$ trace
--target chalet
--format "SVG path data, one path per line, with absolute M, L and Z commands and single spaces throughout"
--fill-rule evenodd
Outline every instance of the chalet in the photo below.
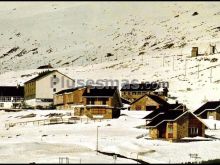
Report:
M 156 94 L 160 96 L 165 98 L 166 97 L 168 93 L 168 89 L 166 88 L 163 89 L 163 91 L 159 91 L 160 88 L 158 84 L 152 84 L 143 83 L 139 84 L 126 84 L 122 86 L 121 90 L 121 94 L 123 98 L 129 100 L 129 101 L 133 101 L 137 99 L 146 94 Z
M 0 86 L 0 109 L 6 109 L 17 108 L 21 108 L 21 105 L 24 99 L 24 87 L 20 86 Z
M 53 103 L 53 95 L 58 91 L 59 91 L 70 88 L 68 87 L 74 84 L 74 80 L 56 70 L 51 70 L 53 71 L 47 71 L 39 73 L 40 74 L 36 77 L 24 83 L 24 93 L 25 103 L 27 107 L 31 107 L 38 108 L 36 107 L 43 108 L 49 108 Z
M 180 140 L 185 137 L 194 137 L 199 136 L 204 137 L 205 135 L 205 126 L 203 122 L 197 117 L 194 114 L 187 110 L 180 109 L 176 109 L 174 110 L 162 111 L 158 114 L 157 115 L 153 115 L 154 117 L 150 122 L 146 124 L 146 126 L 149 130 L 149 134 L 152 139 L 156 139 L 160 138 L 169 140 L 173 141 L 177 141 Z
M 220 101 L 210 101 L 206 103 L 199 108 L 195 111 L 194 110 L 194 114 L 201 118 L 206 119 L 211 119 L 220 120 Z
M 166 106 L 168 105 L 167 101 L 160 97 L 160 96 L 152 94 L 144 94 L 144 95 L 140 97 L 131 103 L 130 110 L 137 110 L 148 111 L 157 109 L 162 106 Z
M 70 110 L 75 108 L 79 108 L 83 107 L 83 100 L 82 96 L 86 88 L 87 87 L 78 87 L 74 88 L 62 90 L 54 94 L 54 104 L 56 107 L 56 109 L 68 109 Z
M 82 96 L 83 96 L 83 100 L 85 107 L 85 109 L 84 110 L 74 111 L 74 114 L 77 116 L 85 115 L 91 118 L 100 118 L 107 119 L 118 118 L 120 115 L 120 110 L 122 106 L 121 98 L 117 87 L 111 86 L 88 86 L 84 92 Z

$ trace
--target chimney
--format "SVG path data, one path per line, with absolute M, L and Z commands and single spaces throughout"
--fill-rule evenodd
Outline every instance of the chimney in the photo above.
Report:
M 87 89 L 87 93 L 90 93 L 91 87 L 92 86 L 88 85 L 86 91 Z
M 186 105 L 184 103 L 183 108 L 183 112 L 187 111 Z
M 176 105 L 178 105 L 178 100 L 176 100 Z

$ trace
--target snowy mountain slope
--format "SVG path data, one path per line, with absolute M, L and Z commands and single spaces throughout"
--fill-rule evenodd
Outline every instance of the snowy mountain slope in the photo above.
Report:
M 220 49 L 220 37 L 218 20 L 220 16 L 220 4 L 216 2 L 131 2 L 124 3 L 106 2 L 80 2 L 76 3 L 72 2 L 65 3 L 57 2 L 45 2 L 33 3 L 1 3 L 0 18 L 1 23 L 0 32 L 0 56 L 1 68 L 0 85 L 6 85 L 15 84 L 26 81 L 37 75 L 38 70 L 35 69 L 41 65 L 50 63 L 62 72 L 76 79 L 119 79 L 117 80 L 127 79 L 131 80 L 136 79 L 140 81 L 168 81 L 170 85 L 171 102 L 177 99 L 181 102 L 183 102 L 193 110 L 206 100 L 220 100 L 218 85 L 220 81 L 219 72 L 219 67 L 220 63 L 219 54 L 208 56 L 202 56 L 195 58 L 189 58 L 192 46 L 199 46 L 199 53 L 201 54 L 206 52 L 210 43 L 215 43 L 218 49 Z M 219 59 L 213 63 L 214 58 Z M 210 66 L 213 66 L 211 73 Z M 209 78 L 212 72 L 212 79 Z

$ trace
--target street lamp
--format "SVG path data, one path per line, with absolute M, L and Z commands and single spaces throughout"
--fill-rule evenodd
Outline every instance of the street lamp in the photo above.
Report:
M 98 128 L 101 126 L 97 126 L 97 138 L 96 149 L 97 153 L 96 153 L 98 156 Z

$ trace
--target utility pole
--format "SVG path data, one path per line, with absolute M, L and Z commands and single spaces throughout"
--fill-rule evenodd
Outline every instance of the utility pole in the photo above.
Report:
M 212 66 L 210 69 L 210 78 L 209 76 L 210 80 L 210 83 L 212 83 L 212 77 L 213 79 L 212 74 Z
M 97 137 L 96 150 L 97 151 L 96 153 L 98 156 L 98 128 L 101 126 L 97 126 Z
M 163 66 L 164 68 L 165 59 L 165 55 L 163 53 Z
M 186 74 L 187 68 L 187 58 L 185 58 L 185 78 L 186 80 L 186 76 L 187 72 Z

